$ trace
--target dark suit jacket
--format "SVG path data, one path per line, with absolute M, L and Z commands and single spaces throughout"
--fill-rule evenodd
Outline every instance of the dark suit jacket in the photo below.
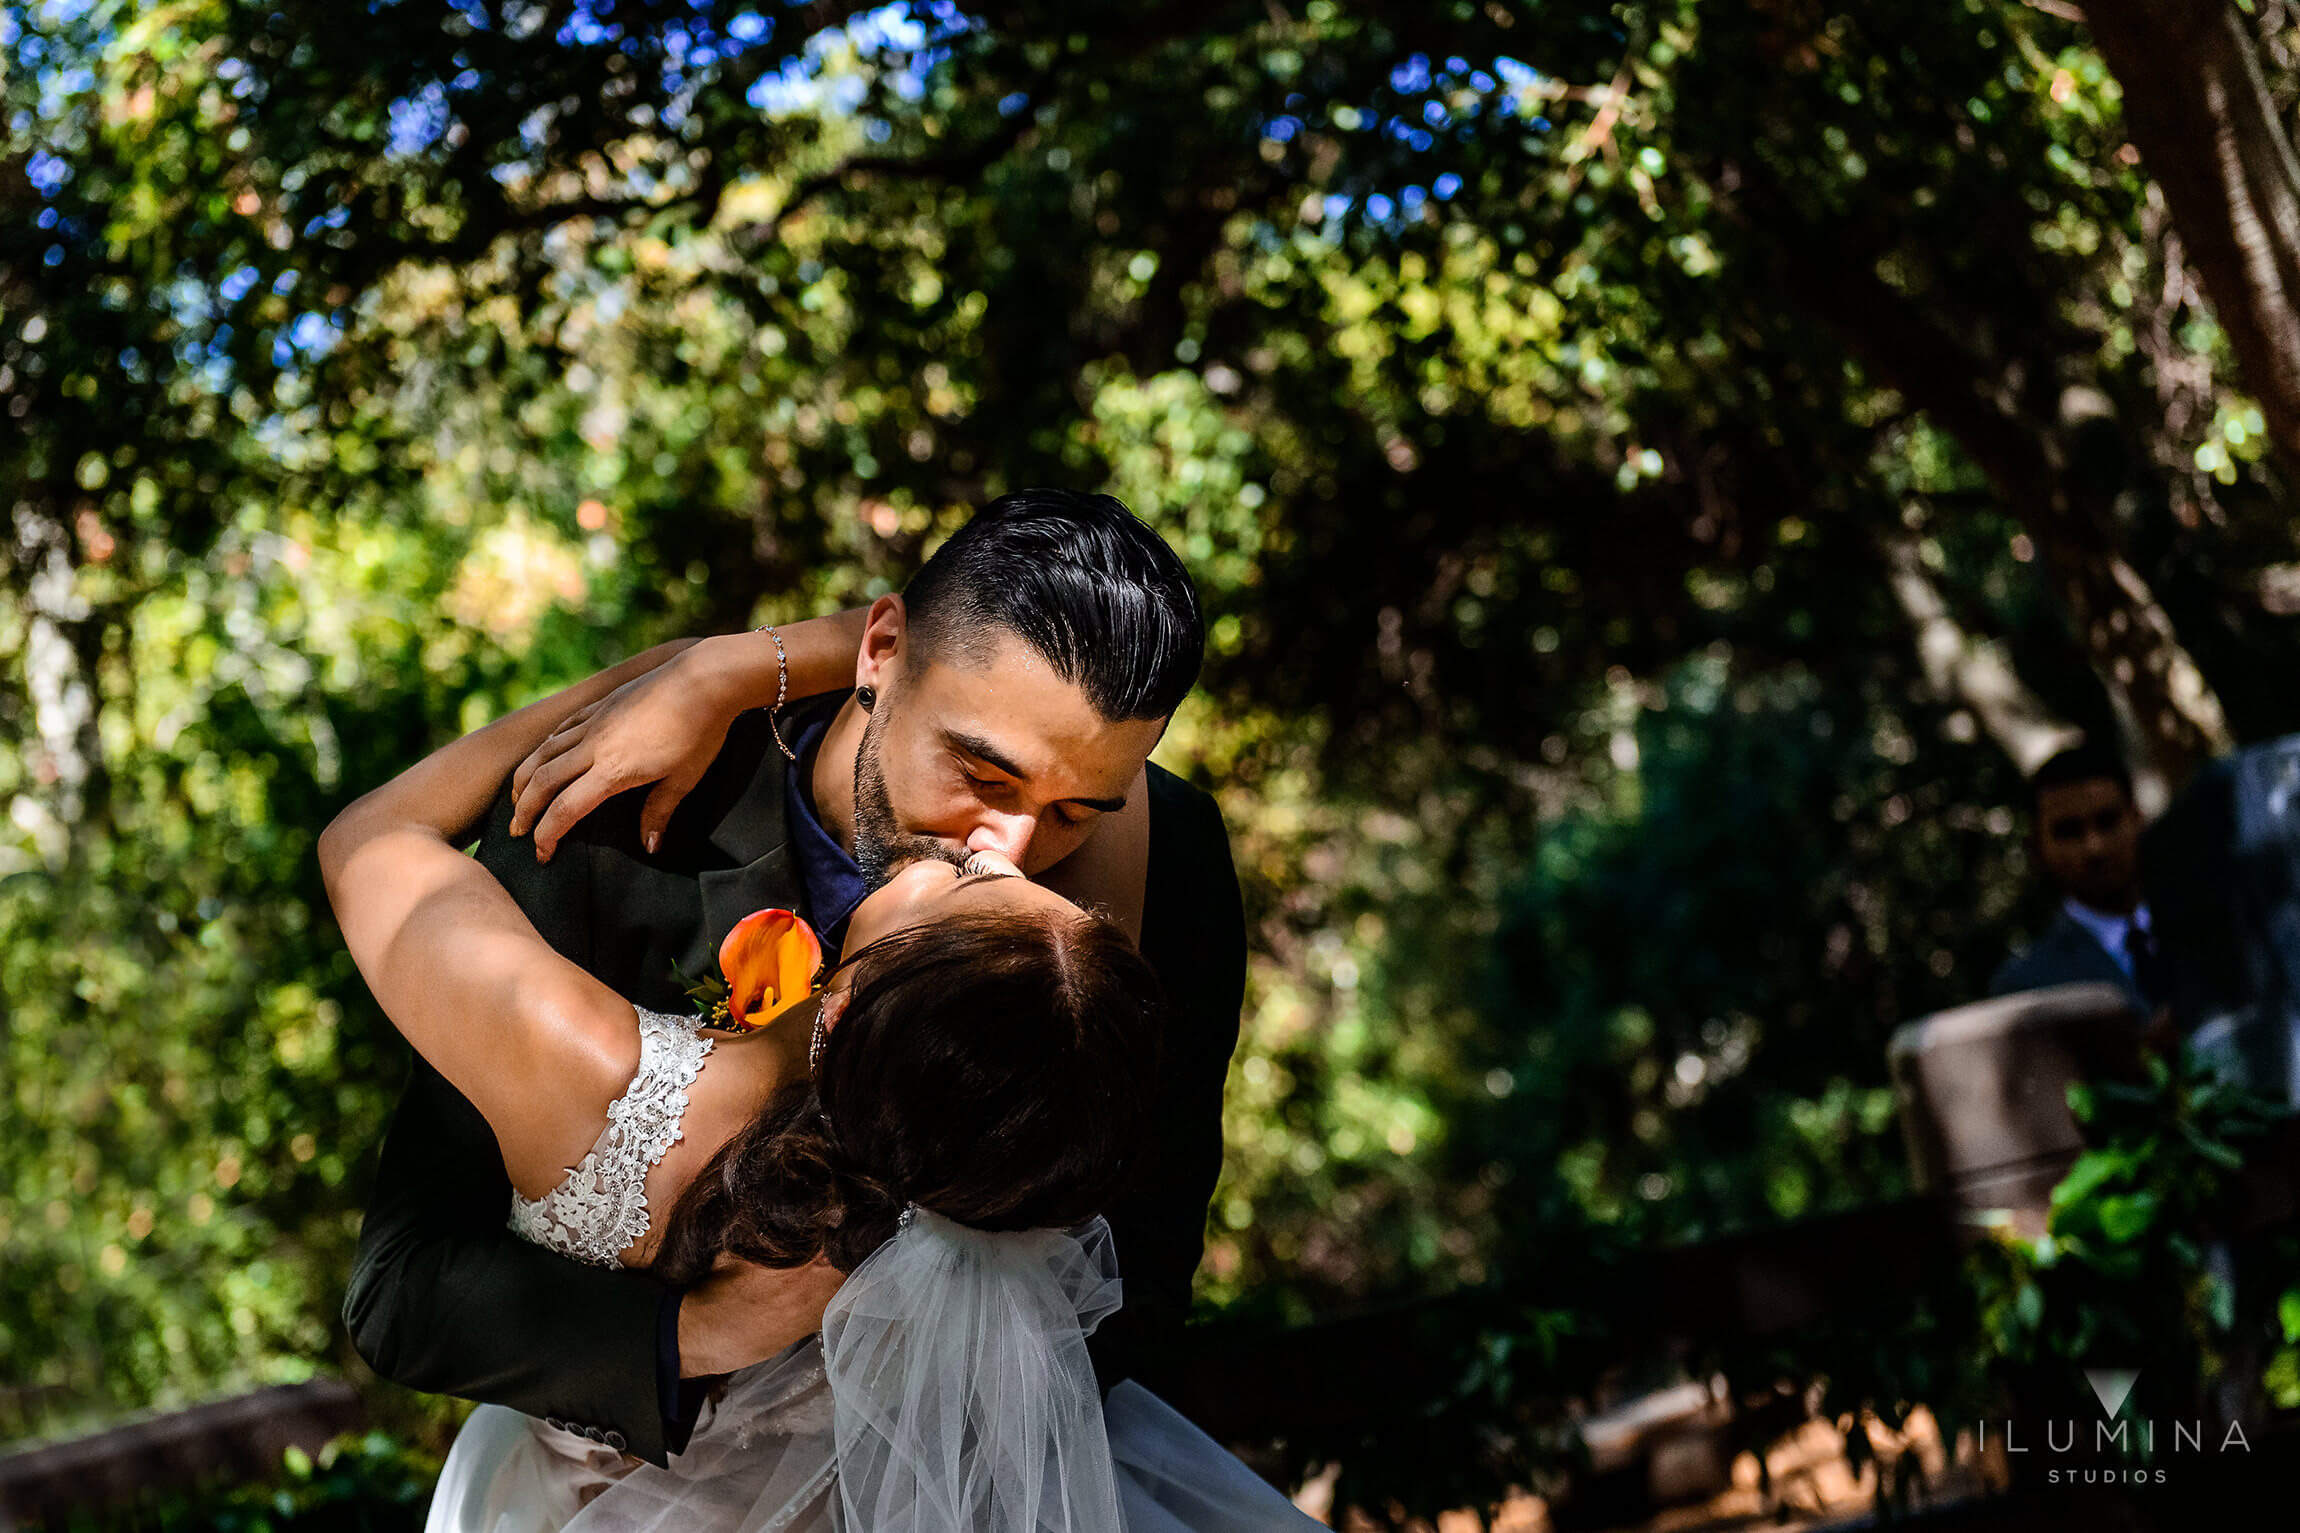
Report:
M 387 1136 L 344 1308 L 354 1345 L 379 1374 L 414 1388 L 496 1403 L 613 1437 L 657 1464 L 685 1443 L 672 1440 L 658 1404 L 658 1330 L 665 1291 L 644 1273 L 584 1266 L 518 1239 L 505 1228 L 511 1191 L 491 1131 L 470 1103 L 420 1058 Z M 510 793 L 499 796 L 476 852 L 553 946 L 637 1004 L 668 1011 L 692 1009 L 675 974 L 715 974 L 717 944 L 740 917 L 770 905 L 810 912 L 786 841 L 785 760 L 771 741 L 763 713 L 739 719 L 718 758 L 672 819 L 656 856 L 641 851 L 636 827 L 643 789 L 608 802 L 570 832 L 551 864 L 538 865 L 530 841 L 509 837 Z M 1220 817 L 1210 798 L 1154 765 L 1150 770 L 1150 852 L 1142 950 L 1164 984 L 1169 1010 L 1151 1153 L 1109 1216 L 1124 1279 L 1124 1309 L 1095 1334 L 1095 1358 L 1106 1385 L 1153 1359 L 1185 1313 L 1222 1152 L 1220 1105 L 1243 993 L 1244 932 L 1237 882 Z M 844 700 L 833 696 L 789 710 L 784 727 L 792 732 Z
M 2146 1018 L 2152 1011 L 2129 973 L 2100 943 L 2093 934 L 2064 910 L 2057 911 L 2054 922 L 2031 947 L 2005 961 L 1989 984 L 1991 997 L 2077 982 L 2103 982 L 2118 986 L 2130 999 L 2138 1014 Z

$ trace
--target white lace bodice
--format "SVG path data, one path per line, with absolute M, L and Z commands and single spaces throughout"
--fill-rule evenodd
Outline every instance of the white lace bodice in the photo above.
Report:
M 608 1109 L 608 1124 L 588 1154 L 545 1197 L 531 1201 L 513 1193 L 509 1226 L 519 1236 L 567 1256 L 596 1265 L 617 1266 L 620 1253 L 648 1231 L 649 1215 L 645 1187 L 647 1173 L 680 1138 L 690 1088 L 714 1042 L 699 1032 L 700 1019 L 636 1009 L 642 1047 L 638 1069 L 629 1087 Z

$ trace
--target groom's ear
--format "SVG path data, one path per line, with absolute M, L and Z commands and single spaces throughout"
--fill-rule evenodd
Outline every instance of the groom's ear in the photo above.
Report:
M 906 609 L 901 595 L 889 594 L 875 600 L 867 612 L 865 630 L 857 653 L 855 683 L 857 687 L 870 686 L 884 694 L 892 684 L 900 680 L 910 647 Z

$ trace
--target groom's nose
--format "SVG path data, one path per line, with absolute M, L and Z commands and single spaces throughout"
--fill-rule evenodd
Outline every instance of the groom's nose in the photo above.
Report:
M 966 838 L 965 847 L 968 853 L 987 851 L 996 853 L 1017 865 L 1022 863 L 1037 823 L 1036 816 L 984 811 Z

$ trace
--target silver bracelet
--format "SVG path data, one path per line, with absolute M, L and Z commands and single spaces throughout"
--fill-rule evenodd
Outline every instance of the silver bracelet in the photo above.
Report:
M 784 641 L 772 625 L 762 625 L 753 632 L 764 632 L 774 642 L 778 655 L 778 679 L 777 696 L 769 711 L 770 731 L 778 747 L 789 761 L 795 764 L 798 758 L 781 736 L 775 717 L 787 698 L 788 678 L 788 657 Z

